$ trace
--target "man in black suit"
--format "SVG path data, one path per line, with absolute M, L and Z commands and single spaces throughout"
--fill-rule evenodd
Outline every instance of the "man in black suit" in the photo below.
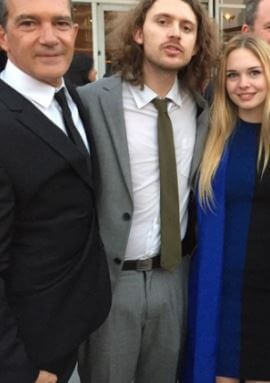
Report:
M 0 285 L 0 383 L 63 383 L 68 381 L 76 362 L 77 346 L 105 320 L 110 307 L 111 297 L 109 280 L 103 247 L 99 237 L 94 204 L 92 171 L 95 158 L 95 150 L 80 101 L 74 89 L 65 86 L 63 76 L 70 64 L 78 27 L 72 21 L 70 0 L 0 0 L 0 45 L 7 52 L 8 62 L 0 77 Z M 68 105 L 61 103 L 56 94 L 59 90 Z

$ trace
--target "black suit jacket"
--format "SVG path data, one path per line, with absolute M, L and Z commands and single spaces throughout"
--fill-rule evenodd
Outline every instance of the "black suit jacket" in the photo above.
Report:
M 99 237 L 93 195 L 93 181 L 90 169 L 90 157 L 80 152 L 65 134 L 28 101 L 5 83 L 0 80 L 0 383 L 29 383 L 35 381 L 39 368 L 59 373 L 58 366 L 84 339 L 104 321 L 110 308 L 111 297 L 108 273 L 103 246 Z M 85 122 L 85 116 L 79 99 L 74 89 L 68 89 L 78 106 L 82 120 Z M 90 140 L 91 158 L 95 156 L 94 142 Z M 91 132 L 87 131 L 88 139 Z

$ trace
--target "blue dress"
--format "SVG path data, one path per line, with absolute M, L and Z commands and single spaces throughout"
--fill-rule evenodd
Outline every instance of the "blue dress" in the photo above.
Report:
M 226 148 L 214 181 L 215 204 L 212 209 L 203 208 L 197 202 L 198 216 L 198 249 L 192 260 L 189 291 L 189 307 L 187 347 L 182 375 L 184 383 L 215 383 L 216 376 L 265 381 L 270 379 L 270 172 L 268 167 L 263 176 L 257 170 L 257 153 L 260 125 L 239 121 Z

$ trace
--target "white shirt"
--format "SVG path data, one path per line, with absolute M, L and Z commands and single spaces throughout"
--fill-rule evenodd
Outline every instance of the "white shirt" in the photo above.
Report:
M 69 94 L 62 79 L 61 87 L 57 88 L 36 79 L 22 71 L 9 60 L 8 59 L 5 69 L 0 74 L 1 79 L 31 102 L 48 118 L 66 134 L 66 129 L 64 123 L 60 106 L 54 98 L 55 93 L 63 87 L 65 87 L 65 92 L 72 117 L 75 126 L 78 130 L 89 152 L 89 147 L 85 131 L 76 105 Z
M 160 182 L 158 148 L 157 127 L 158 112 L 151 101 L 159 96 L 145 85 L 144 90 L 123 81 L 123 103 L 130 162 L 133 194 L 134 210 L 130 233 L 125 256 L 126 260 L 144 259 L 156 255 L 160 250 Z M 187 210 L 190 188 L 189 190 L 188 182 L 196 134 L 196 105 L 190 94 L 179 89 L 177 79 L 166 97 L 173 101 L 168 104 L 168 113 L 172 123 L 174 138 L 177 167 L 180 213 L 181 237 L 184 238 L 187 226 Z

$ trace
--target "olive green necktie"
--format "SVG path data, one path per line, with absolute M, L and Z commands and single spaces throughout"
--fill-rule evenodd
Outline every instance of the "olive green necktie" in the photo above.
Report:
M 172 126 L 170 118 L 167 111 L 168 99 L 155 99 L 152 101 L 158 112 L 158 135 L 159 155 L 160 177 L 160 214 L 161 248 L 161 267 L 172 272 L 181 261 L 181 243 L 180 228 L 178 187 L 175 151 Z

